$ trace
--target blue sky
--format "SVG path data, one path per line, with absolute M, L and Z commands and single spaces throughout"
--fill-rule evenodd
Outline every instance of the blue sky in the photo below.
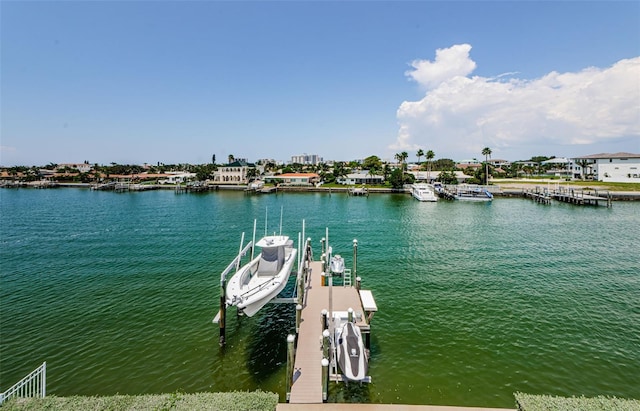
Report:
M 264 157 L 287 161 L 293 155 L 307 153 L 337 160 L 359 159 L 372 155 L 391 160 L 396 152 L 407 151 L 412 161 L 418 148 L 435 151 L 436 158 L 480 158 L 483 146 L 492 148 L 492 157 L 518 161 L 536 155 L 572 156 L 621 151 L 640 152 L 640 1 L 551 1 L 542 2 L 332 1 L 225 2 L 219 1 L 1 1 L 1 116 L 0 165 L 32 165 L 88 161 L 92 163 L 206 163 L 214 153 L 220 163 L 230 154 L 254 161 Z

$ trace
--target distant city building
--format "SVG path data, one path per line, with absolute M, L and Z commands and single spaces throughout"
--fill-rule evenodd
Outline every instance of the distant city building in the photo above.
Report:
M 305 153 L 306 154 L 294 156 L 291 157 L 291 163 L 305 164 L 312 165 L 316 165 L 323 162 L 323 158 L 315 154 L 309 155 Z
M 589 164 L 586 169 L 592 174 L 594 179 L 605 182 L 631 182 L 640 183 L 640 154 L 636 154 L 624 152 L 617 153 L 603 153 L 573 158 L 574 161 L 586 160 Z
M 236 160 L 235 161 L 223 166 L 219 166 L 217 171 L 214 174 L 214 183 L 221 184 L 247 184 L 248 182 L 247 173 L 250 168 L 255 168 L 254 164 L 248 163 L 246 161 Z

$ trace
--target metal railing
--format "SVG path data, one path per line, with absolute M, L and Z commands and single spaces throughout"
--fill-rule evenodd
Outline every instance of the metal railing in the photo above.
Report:
M 0 394 L 0 405 L 12 398 L 22 398 L 29 397 L 44 398 L 46 395 L 46 362 L 42 362 L 44 363 L 38 367 L 25 377 L 6 391 Z

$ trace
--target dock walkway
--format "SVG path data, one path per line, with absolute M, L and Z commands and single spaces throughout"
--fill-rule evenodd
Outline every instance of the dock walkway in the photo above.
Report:
M 316 261 L 310 263 L 310 269 L 305 287 L 305 294 L 298 337 L 291 390 L 289 404 L 323 404 L 322 391 L 322 368 L 321 363 L 323 356 L 321 340 L 323 331 L 322 318 L 322 309 L 329 309 L 329 287 L 321 286 L 322 262 Z M 355 287 L 343 286 L 331 286 L 333 311 L 345 311 L 353 307 L 356 324 L 363 329 L 368 330 L 367 320 L 363 310 L 358 291 Z

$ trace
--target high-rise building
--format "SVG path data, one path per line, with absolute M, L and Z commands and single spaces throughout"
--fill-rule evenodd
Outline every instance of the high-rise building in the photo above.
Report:
M 291 163 L 306 164 L 315 165 L 323 162 L 323 158 L 315 154 L 309 155 L 305 153 L 304 154 L 291 157 Z

